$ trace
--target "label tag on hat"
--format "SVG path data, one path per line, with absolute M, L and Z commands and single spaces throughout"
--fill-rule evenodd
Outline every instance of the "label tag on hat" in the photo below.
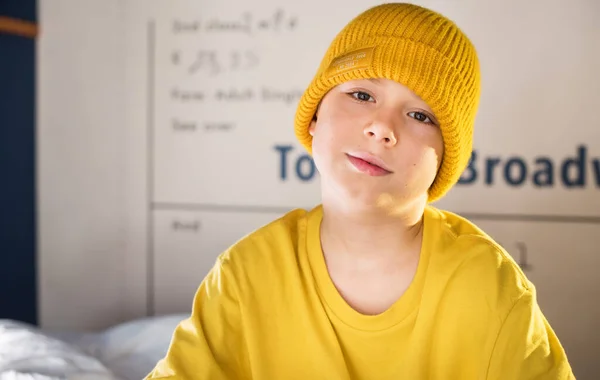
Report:
M 351 70 L 368 67 L 370 66 L 373 59 L 374 51 L 375 47 L 367 47 L 347 53 L 333 60 L 326 71 L 325 76 L 328 78 L 344 73 Z

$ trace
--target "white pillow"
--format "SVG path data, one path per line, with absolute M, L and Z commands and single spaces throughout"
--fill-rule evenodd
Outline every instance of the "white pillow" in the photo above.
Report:
M 124 323 L 97 334 L 88 335 L 76 342 L 84 351 L 100 360 L 119 378 L 127 380 L 138 380 L 143 378 L 153 369 L 157 362 L 166 355 L 173 333 L 178 324 L 190 315 L 178 314 L 173 315 L 145 318 Z
M 0 320 L 0 380 L 18 380 L 22 379 L 33 380 L 80 379 L 112 380 L 117 379 L 112 372 L 97 359 L 86 354 L 78 348 L 43 333 L 34 326 L 25 323 L 9 320 Z

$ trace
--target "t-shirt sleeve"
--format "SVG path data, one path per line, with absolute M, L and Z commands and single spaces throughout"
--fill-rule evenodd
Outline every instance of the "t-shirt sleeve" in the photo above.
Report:
M 235 279 L 230 267 L 220 257 L 216 264 L 202 282 L 194 298 L 192 312 L 189 318 L 181 322 L 174 331 L 166 356 L 158 362 L 153 370 L 147 375 L 146 379 L 243 379 L 248 378 L 249 371 L 242 326 L 240 308 Z
M 523 294 L 514 305 L 503 323 L 497 338 L 490 361 L 487 379 L 492 380 L 509 379 L 520 380 L 533 379 L 560 380 L 575 379 L 564 350 L 556 335 L 537 304 L 534 287 Z

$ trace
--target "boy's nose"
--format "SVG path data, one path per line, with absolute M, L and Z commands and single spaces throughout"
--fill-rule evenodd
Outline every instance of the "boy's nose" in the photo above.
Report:
M 386 146 L 391 147 L 395 146 L 397 142 L 397 139 L 393 130 L 389 127 L 380 123 L 372 123 L 369 127 L 365 128 L 364 132 L 367 137 L 375 140 L 382 143 Z

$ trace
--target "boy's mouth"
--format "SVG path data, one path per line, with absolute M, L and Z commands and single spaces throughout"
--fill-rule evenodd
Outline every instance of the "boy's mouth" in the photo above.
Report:
M 393 172 L 389 169 L 383 161 L 376 157 L 368 154 L 358 153 L 360 154 L 347 154 L 348 159 L 353 166 L 359 171 L 366 174 L 373 176 L 382 176 L 387 175 Z

